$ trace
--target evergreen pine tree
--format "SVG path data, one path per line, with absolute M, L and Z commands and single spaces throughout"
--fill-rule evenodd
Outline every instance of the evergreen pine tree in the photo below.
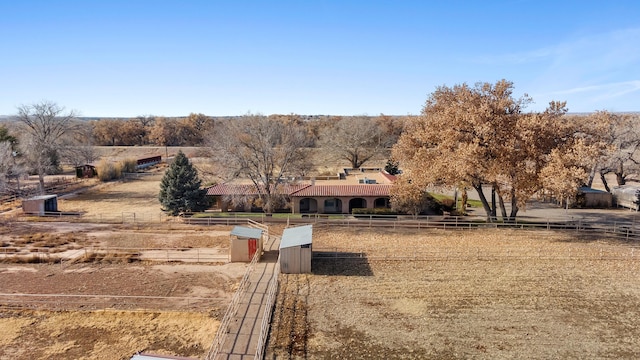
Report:
M 201 211 L 208 207 L 208 202 L 206 198 L 206 190 L 201 188 L 201 182 L 198 177 L 197 170 L 192 165 L 186 155 L 180 150 L 165 173 L 160 185 L 159 199 L 163 210 L 174 216 L 182 213 Z

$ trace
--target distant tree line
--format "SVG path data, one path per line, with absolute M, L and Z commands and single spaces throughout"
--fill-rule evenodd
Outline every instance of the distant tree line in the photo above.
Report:
M 421 114 L 417 116 L 307 116 L 294 114 L 276 115 L 247 114 L 235 117 L 215 117 L 194 113 L 184 117 L 139 116 L 127 119 L 78 119 L 75 112 L 48 101 L 21 106 L 11 121 L 0 125 L 0 189 L 14 181 L 18 190 L 20 175 L 37 174 L 42 181 L 44 175 L 61 172 L 61 163 L 79 165 L 97 161 L 96 146 L 199 146 L 210 150 L 211 161 L 217 166 L 216 175 L 224 180 L 241 177 L 253 181 L 264 209 L 274 209 L 278 203 L 278 189 L 290 180 L 321 169 L 322 163 L 311 163 L 311 159 L 340 166 L 358 168 L 376 160 L 388 160 L 386 169 L 406 174 L 398 180 L 395 201 L 413 212 L 419 211 L 427 186 L 438 185 L 480 189 L 489 184 L 494 191 L 482 201 L 489 218 L 494 219 L 499 210 L 506 219 L 514 218 L 526 199 L 538 190 L 550 190 L 559 196 L 569 196 L 577 186 L 591 183 L 595 177 L 602 177 L 605 187 L 609 188 L 605 175 L 614 173 L 618 185 L 637 180 L 640 173 L 640 116 L 636 114 L 617 114 L 601 111 L 585 115 L 571 115 L 563 102 L 553 102 L 545 112 L 537 113 L 523 111 L 531 99 L 512 97 L 513 83 L 502 81 L 495 84 L 460 85 L 439 88 L 429 96 Z M 506 214 L 504 202 L 510 202 L 512 214 Z

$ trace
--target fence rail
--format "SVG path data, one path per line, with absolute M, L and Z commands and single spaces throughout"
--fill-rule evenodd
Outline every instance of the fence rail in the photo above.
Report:
M 4 258 L 13 258 L 17 260 L 27 258 L 31 258 L 30 262 L 44 262 L 48 263 L 52 262 L 69 263 L 80 261 L 84 258 L 90 258 L 98 255 L 110 258 L 115 258 L 132 259 L 146 261 L 185 262 L 196 263 L 215 263 L 228 261 L 228 254 L 221 254 L 212 249 L 200 248 L 129 248 L 107 247 L 86 247 L 78 249 L 74 249 L 63 252 L 51 252 L 52 248 L 42 247 L 29 248 L 26 252 L 24 247 L 14 246 L 7 246 L 5 247 L 0 247 L 0 261 Z
M 189 297 L 147 296 L 110 295 L 88 294 L 36 294 L 14 293 L 0 293 L 0 303 L 3 306 L 18 309 L 36 309 L 44 306 L 48 309 L 65 310 L 81 308 L 85 310 L 118 309 L 129 310 L 133 309 L 144 310 L 181 310 L 188 309 L 196 311 L 210 309 L 212 301 L 221 303 L 226 302 L 227 298 Z
M 251 274 L 255 269 L 255 266 L 261 256 L 260 252 L 256 252 L 253 257 L 245 273 L 238 286 L 238 288 L 229 304 L 217 331 L 212 344 L 205 359 L 210 360 L 215 360 L 219 353 L 225 342 L 231 320 L 233 319 L 237 312 L 240 302 L 244 296 L 250 284 L 249 278 Z
M 23 185 L 19 190 L 17 189 L 11 190 L 0 195 L 0 203 L 12 202 L 40 194 L 39 185 L 28 184 L 30 185 Z M 52 193 L 65 192 L 70 186 L 79 184 L 84 180 L 79 179 L 74 176 L 66 176 L 68 177 L 59 178 L 51 182 L 45 183 L 44 192 L 47 193 Z
M 475 247 L 471 245 L 463 249 L 439 249 L 431 251 L 420 251 L 408 253 L 399 253 L 396 249 L 386 248 L 369 249 L 355 248 L 338 250 L 334 248 L 314 248 L 313 260 L 342 260 L 391 261 L 457 261 L 480 260 L 529 260 L 533 259 L 544 260 L 607 260 L 636 261 L 640 260 L 640 246 L 636 246 L 620 248 L 611 248 L 594 246 L 581 248 L 574 248 L 570 247 L 565 249 L 536 247 L 519 247 L 515 246 L 505 247 L 497 247 L 491 251 L 483 247 Z
M 266 299 L 266 303 L 263 314 L 256 352 L 254 360 L 263 360 L 267 337 L 270 329 L 273 310 L 278 287 L 278 281 L 280 270 L 280 257 L 278 256 L 277 262 L 274 271 L 273 277 L 270 281 Z

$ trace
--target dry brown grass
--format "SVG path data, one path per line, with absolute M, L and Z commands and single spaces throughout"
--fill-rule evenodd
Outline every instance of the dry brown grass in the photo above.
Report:
M 0 310 L 0 359 L 50 359 L 54 358 L 75 359 L 129 359 L 135 351 L 146 351 L 159 354 L 200 357 L 205 354 L 211 340 L 211 334 L 215 333 L 219 322 L 206 313 L 124 311 L 57 312 Z
M 636 341 L 640 336 L 640 327 L 635 320 L 640 316 L 640 282 L 636 279 L 640 269 L 640 254 L 631 245 L 595 238 L 575 238 L 575 234 L 538 231 L 424 231 L 402 234 L 389 231 L 337 230 L 315 231 L 314 250 L 331 249 L 346 253 L 364 253 L 365 259 L 314 260 L 312 275 L 289 275 L 286 280 L 288 296 L 280 297 L 275 314 L 276 330 L 297 334 L 302 343 L 291 343 L 291 337 L 272 335 L 271 352 L 281 355 L 298 348 L 295 358 L 324 359 L 333 358 L 352 359 L 371 358 L 404 359 L 522 358 L 545 359 L 553 358 L 594 359 L 618 358 L 634 359 L 640 356 Z M 300 316 L 293 317 L 285 315 L 290 308 L 300 309 Z
M 94 219 L 106 219 L 121 217 L 125 214 L 129 217 L 133 214 L 138 214 L 138 218 L 159 221 L 163 218 L 158 196 L 161 179 L 164 173 L 160 170 L 153 173 L 141 175 L 135 178 L 130 178 L 123 181 L 117 181 L 100 184 L 87 190 L 58 200 L 58 208 L 63 211 L 83 212 L 83 217 Z

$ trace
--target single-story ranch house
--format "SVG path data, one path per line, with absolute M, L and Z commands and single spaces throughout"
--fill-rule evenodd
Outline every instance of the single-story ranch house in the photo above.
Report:
M 350 214 L 354 208 L 389 208 L 390 192 L 395 177 L 378 168 L 363 168 L 359 169 L 346 169 L 336 176 L 326 176 L 304 179 L 292 184 L 283 185 L 280 190 L 288 202 L 291 213 Z M 208 188 L 207 195 L 213 198 L 215 206 L 223 211 L 228 211 L 231 206 L 231 198 L 236 197 L 245 197 L 250 199 L 258 196 L 254 185 L 248 184 L 227 183 L 215 185 Z M 250 210 L 249 203 L 244 210 Z

